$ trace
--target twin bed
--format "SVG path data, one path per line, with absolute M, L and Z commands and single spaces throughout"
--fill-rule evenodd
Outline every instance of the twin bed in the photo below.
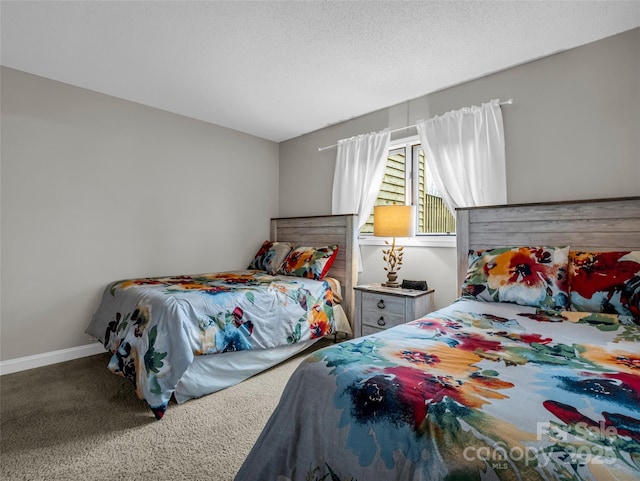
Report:
M 412 322 L 375 334 L 329 346 L 310 354 L 290 378 L 277 407 L 237 475 L 236 481 L 263 479 L 319 481 L 414 480 L 640 480 L 640 197 L 632 198 L 459 209 L 457 215 L 460 298 L 451 305 Z
M 356 235 L 355 215 L 340 215 L 271 219 L 271 240 L 264 243 L 251 263 L 237 271 L 123 280 L 108 285 L 86 332 L 100 341 L 113 355 L 108 366 L 113 372 L 129 379 L 135 387 L 138 396 L 146 401 L 157 419 L 162 419 L 172 395 L 179 403 L 231 386 L 304 350 L 325 336 L 336 336 L 339 331 L 350 335 L 349 321 L 354 306 L 353 291 L 356 275 L 354 248 Z

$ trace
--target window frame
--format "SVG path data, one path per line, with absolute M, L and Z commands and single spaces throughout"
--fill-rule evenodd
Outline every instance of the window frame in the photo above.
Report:
M 413 174 L 418 168 L 418 159 L 414 156 L 415 146 L 421 144 L 418 134 L 397 139 L 390 142 L 389 147 L 389 152 L 401 148 L 405 148 L 405 204 L 410 205 L 416 205 L 417 199 L 417 193 L 419 190 L 419 181 L 418 176 Z M 402 238 L 400 243 L 405 246 L 449 247 L 456 247 L 456 233 L 415 233 L 410 237 Z M 359 232 L 358 237 L 360 245 L 385 245 L 385 239 L 380 237 L 376 237 L 372 234 L 360 234 Z M 411 162 L 406 161 L 410 155 Z M 418 215 L 416 212 L 416 222 Z

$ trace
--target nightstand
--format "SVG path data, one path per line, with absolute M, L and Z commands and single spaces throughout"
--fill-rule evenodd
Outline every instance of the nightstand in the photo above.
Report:
M 375 333 L 394 326 L 420 318 L 434 310 L 434 288 L 424 291 L 408 289 L 386 287 L 379 284 L 368 284 L 355 287 L 355 311 L 354 336 L 357 337 Z

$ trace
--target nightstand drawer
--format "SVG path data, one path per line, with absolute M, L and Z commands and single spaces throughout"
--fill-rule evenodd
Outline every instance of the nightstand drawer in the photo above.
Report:
M 378 314 L 368 311 L 363 311 L 362 326 L 368 326 L 373 327 L 379 329 L 385 329 L 407 322 L 404 316 L 396 315 L 390 315 L 387 313 L 378 313 Z
M 396 314 L 400 316 L 404 316 L 405 310 L 405 299 L 401 297 L 388 295 L 377 293 L 363 293 L 362 298 L 362 308 L 366 310 L 372 310 L 376 312 L 392 314 Z

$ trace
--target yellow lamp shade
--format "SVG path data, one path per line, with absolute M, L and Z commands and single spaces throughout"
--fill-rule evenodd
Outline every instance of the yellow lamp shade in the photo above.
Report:
M 384 205 L 384 206 L 374 206 L 374 236 L 387 237 L 410 237 L 413 233 L 413 228 L 414 208 L 410 205 Z

